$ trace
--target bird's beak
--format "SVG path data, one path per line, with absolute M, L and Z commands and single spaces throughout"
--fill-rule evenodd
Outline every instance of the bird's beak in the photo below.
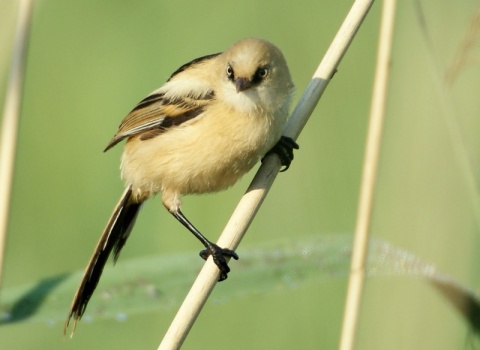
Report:
M 237 93 L 248 89 L 253 85 L 251 80 L 247 78 L 240 77 L 235 80 L 235 85 Z

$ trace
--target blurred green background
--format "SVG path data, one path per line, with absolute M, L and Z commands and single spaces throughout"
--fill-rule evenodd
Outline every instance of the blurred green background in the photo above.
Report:
M 351 6 L 351 1 L 288 1 L 266 2 L 250 0 L 240 2 L 188 1 L 85 1 L 41 0 L 35 6 L 29 49 L 4 279 L 5 288 L 58 274 L 83 269 L 123 187 L 118 172 L 121 145 L 105 154 L 101 152 L 123 118 L 138 101 L 162 84 L 177 67 L 193 58 L 221 51 L 243 36 L 265 37 L 281 48 L 288 60 L 299 98 Z M 478 9 L 478 0 L 428 2 L 401 1 L 398 9 L 387 114 L 372 234 L 415 254 L 474 289 L 480 285 L 479 231 L 480 89 L 479 49 L 472 49 L 468 57 L 477 64 L 464 63 L 450 86 L 445 83 L 445 74 L 459 52 Z M 319 234 L 353 233 L 376 53 L 381 2 L 376 2 L 298 142 L 301 147 L 289 171 L 279 176 L 239 250 L 276 239 Z M 326 282 L 232 300 L 223 304 L 207 304 L 184 345 L 184 349 L 334 349 L 338 346 L 347 280 L 333 278 Z M 432 288 L 419 279 L 396 277 L 368 279 L 358 333 L 358 349 L 460 349 L 471 341 L 469 329 L 459 315 Z M 63 340 L 61 323 L 45 324 L 22 323 L 0 327 L 0 347 L 7 349 L 156 349 L 175 313 L 175 308 L 165 312 L 134 315 L 123 322 L 104 320 L 80 324 L 73 340 Z M 166 212 L 157 197 L 146 204 L 120 260 L 149 255 L 199 251 L 199 243 Z M 215 241 L 251 179 L 251 173 L 233 188 L 219 194 L 184 198 L 183 211 L 200 230 Z M 3 0 L 0 4 L 0 91 L 3 97 L 9 68 L 17 2 Z M 235 262 L 226 283 L 235 284 Z M 461 138 L 454 136 L 458 126 Z M 221 294 L 221 284 L 214 292 Z

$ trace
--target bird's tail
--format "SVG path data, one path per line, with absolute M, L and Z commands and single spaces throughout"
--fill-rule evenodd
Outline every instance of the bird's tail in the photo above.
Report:
M 81 318 L 94 291 L 98 283 L 104 267 L 109 256 L 113 250 L 114 263 L 118 258 L 120 252 L 129 236 L 134 224 L 142 202 L 136 204 L 133 200 L 131 186 L 126 189 L 115 208 L 106 227 L 103 232 L 85 271 L 77 291 L 73 299 L 69 314 L 65 324 L 64 331 L 65 335 L 71 319 L 73 318 L 73 323 L 72 336 L 77 322 Z

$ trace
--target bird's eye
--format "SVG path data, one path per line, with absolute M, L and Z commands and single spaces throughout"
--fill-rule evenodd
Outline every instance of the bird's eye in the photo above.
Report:
M 269 71 L 267 67 L 262 67 L 257 70 L 256 75 L 259 79 L 263 79 L 268 75 Z
M 228 63 L 226 70 L 227 78 L 228 76 L 229 80 L 233 80 L 234 76 L 233 68 Z

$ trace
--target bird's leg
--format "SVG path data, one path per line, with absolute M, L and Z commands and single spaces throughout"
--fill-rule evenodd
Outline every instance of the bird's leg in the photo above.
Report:
M 284 168 L 279 171 L 283 172 L 286 171 L 289 167 L 291 163 L 294 158 L 293 149 L 299 149 L 299 145 L 291 138 L 286 136 L 281 136 L 280 140 L 273 146 L 271 150 L 267 152 L 266 156 L 272 153 L 277 154 L 280 159 L 281 163 Z
M 225 257 L 229 257 L 238 260 L 238 255 L 234 251 L 229 249 L 221 248 L 217 245 L 211 242 L 195 228 L 191 222 L 184 216 L 180 209 L 171 212 L 171 214 L 183 225 L 204 245 L 206 249 L 201 251 L 199 255 L 205 260 L 210 256 L 212 256 L 214 262 L 220 270 L 220 274 L 219 281 L 227 279 L 230 269 L 228 265 Z

